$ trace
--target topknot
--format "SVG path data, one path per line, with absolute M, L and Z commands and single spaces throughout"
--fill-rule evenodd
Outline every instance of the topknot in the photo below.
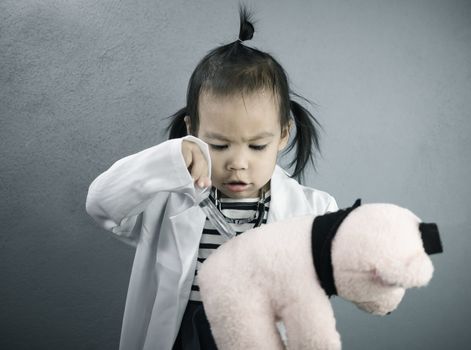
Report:
M 246 7 L 245 5 L 240 4 L 239 6 L 240 22 L 240 27 L 239 38 L 238 40 L 242 42 L 253 38 L 254 30 L 252 15 Z

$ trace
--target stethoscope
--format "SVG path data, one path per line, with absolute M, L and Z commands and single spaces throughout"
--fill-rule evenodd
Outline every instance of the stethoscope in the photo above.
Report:
M 246 224 L 252 222 L 256 219 L 256 222 L 254 228 L 260 226 L 264 217 L 265 211 L 266 211 L 265 204 L 266 191 L 264 186 L 261 190 L 260 198 L 257 204 L 257 208 L 256 212 L 254 216 L 250 218 L 230 218 L 226 216 L 222 213 L 222 206 L 220 198 L 218 195 L 218 191 L 216 187 L 211 188 L 210 198 L 215 204 L 218 209 L 228 223 L 237 224 Z

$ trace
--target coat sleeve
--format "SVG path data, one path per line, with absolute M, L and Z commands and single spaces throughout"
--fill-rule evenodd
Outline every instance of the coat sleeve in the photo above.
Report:
M 139 216 L 158 192 L 195 192 L 194 184 L 190 174 L 187 170 L 181 149 L 181 144 L 184 139 L 197 143 L 200 147 L 208 162 L 208 173 L 211 174 L 211 162 L 208 147 L 202 140 L 192 136 L 187 136 L 182 138 L 172 139 L 121 159 L 116 162 L 107 170 L 96 178 L 90 185 L 86 201 L 86 211 L 101 227 L 116 234 L 125 241 L 130 240 L 138 233 L 135 227 L 140 220 Z

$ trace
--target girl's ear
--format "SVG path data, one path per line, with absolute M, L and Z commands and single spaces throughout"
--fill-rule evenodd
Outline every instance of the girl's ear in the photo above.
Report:
M 185 116 L 184 119 L 185 125 L 186 123 L 187 133 L 189 135 L 191 135 L 190 131 L 191 129 L 191 121 L 189 116 Z
M 291 119 L 290 119 L 287 127 L 286 127 L 282 130 L 281 137 L 278 149 L 278 151 L 282 151 L 287 145 L 288 143 L 291 130 L 293 123 Z

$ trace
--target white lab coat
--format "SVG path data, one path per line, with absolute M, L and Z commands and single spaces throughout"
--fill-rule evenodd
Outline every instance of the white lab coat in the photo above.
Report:
M 94 180 L 90 186 L 86 203 L 86 210 L 101 227 L 114 233 L 116 237 L 136 247 L 136 251 L 127 295 L 120 342 L 120 350 L 170 350 L 176 337 L 189 296 L 195 271 L 199 243 L 206 217 L 195 201 L 197 190 L 185 164 L 180 145 L 184 139 L 197 143 L 208 161 L 210 174 L 211 162 L 207 143 L 191 135 L 181 138 L 169 140 L 118 161 Z M 303 186 L 286 174 L 277 164 L 271 179 L 271 199 L 267 223 L 303 215 L 318 215 L 338 209 L 334 198 L 327 193 Z

